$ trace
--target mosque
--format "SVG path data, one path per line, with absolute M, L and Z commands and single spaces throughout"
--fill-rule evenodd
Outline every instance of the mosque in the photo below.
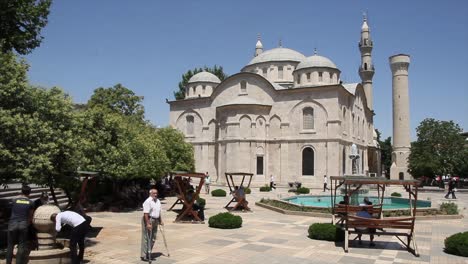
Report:
M 374 125 L 373 96 L 372 80 L 375 72 L 372 57 L 373 44 L 367 20 L 364 17 L 358 46 L 361 56 L 361 64 L 358 70 L 361 83 L 344 83 L 340 78 L 341 71 L 333 61 L 316 53 L 308 57 L 292 49 L 281 47 L 265 50 L 259 37 L 255 47 L 255 54 L 252 60 L 237 73 L 222 81 L 212 73 L 202 72 L 194 75 L 189 81 L 185 91 L 185 99 L 167 102 L 170 106 L 170 125 L 182 131 L 187 139 L 194 147 L 196 172 L 209 172 L 213 180 L 224 183 L 224 172 L 249 172 L 254 174 L 253 182 L 259 184 L 267 183 L 271 175 L 275 176 L 275 181 L 283 183 L 299 181 L 310 186 L 316 186 L 322 184 L 324 175 L 333 176 L 356 174 L 375 176 L 381 175 L 380 158 Z

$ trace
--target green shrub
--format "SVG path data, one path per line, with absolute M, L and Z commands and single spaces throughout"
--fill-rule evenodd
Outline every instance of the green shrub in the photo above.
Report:
M 247 187 L 243 190 L 245 190 L 245 194 L 251 194 L 251 189 Z
M 225 197 L 227 195 L 226 191 L 225 191 L 221 189 L 215 189 L 217 190 L 213 190 L 211 193 L 212 196 L 217 197 Z
M 390 195 L 393 197 L 402 197 L 402 195 L 401 194 L 397 192 L 394 192 Z
M 200 196 L 196 201 L 196 202 L 200 207 L 204 208 L 206 204 L 206 200 L 204 198 L 200 198 Z
M 234 215 L 228 212 L 224 213 L 220 213 L 209 218 L 208 222 L 209 226 L 213 228 L 228 229 L 240 228 L 242 225 L 242 219 L 240 216 Z
M 457 204 L 453 203 L 442 203 L 440 207 L 441 212 L 448 215 L 457 215 L 458 213 L 458 208 Z
M 310 193 L 310 189 L 305 187 L 299 187 L 301 188 L 297 188 L 296 192 L 299 194 L 308 194 Z
M 260 187 L 260 192 L 267 192 L 271 191 L 271 188 L 267 185 Z
M 468 257 L 468 232 L 458 233 L 446 238 L 444 242 L 445 246 L 444 250 L 446 253 L 461 256 Z
M 330 223 L 315 223 L 311 225 L 310 225 L 308 230 L 309 236 L 309 238 L 319 240 L 334 241 L 339 242 L 344 240 L 344 231 L 340 228 L 338 228 L 334 225 Z

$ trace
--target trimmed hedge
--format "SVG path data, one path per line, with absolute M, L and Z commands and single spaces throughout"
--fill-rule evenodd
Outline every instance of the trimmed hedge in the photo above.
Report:
M 445 246 L 445 247 L 444 251 L 449 254 L 457 255 L 459 256 L 468 257 L 468 232 L 458 233 L 446 238 L 444 242 Z
M 209 218 L 208 222 L 209 226 L 210 227 L 214 228 L 227 229 L 231 229 L 240 228 L 242 225 L 242 219 L 240 216 L 234 215 L 228 212 L 224 213 L 220 213 Z
M 315 223 L 311 225 L 310 225 L 308 230 L 309 238 L 317 240 L 335 241 L 338 242 L 344 241 L 344 236 L 345 238 L 344 232 L 343 230 L 330 223 Z
M 260 187 L 260 192 L 267 192 L 271 191 L 271 188 L 269 186 L 265 185 L 265 186 Z
M 301 188 L 297 188 L 296 192 L 299 194 L 308 194 L 310 193 L 310 189 L 305 187 L 299 187 Z
M 245 193 L 246 194 L 251 194 L 251 189 L 247 187 L 244 189 Z
M 211 193 L 212 196 L 217 197 L 225 197 L 227 195 L 226 191 L 225 191 L 221 189 L 215 189 L 217 190 L 213 190 Z
M 206 204 L 206 200 L 204 198 L 200 198 L 200 196 L 196 201 L 196 202 L 200 207 L 204 208 Z
M 458 208 L 457 204 L 453 203 L 445 203 L 445 202 L 440 205 L 440 210 L 444 213 L 448 215 L 457 215 L 458 213 Z
M 390 195 L 393 197 L 402 197 L 402 194 L 401 194 L 397 192 L 394 192 Z

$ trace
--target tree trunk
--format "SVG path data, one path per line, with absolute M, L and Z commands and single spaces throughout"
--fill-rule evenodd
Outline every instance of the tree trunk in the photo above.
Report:
M 59 204 L 58 204 L 54 189 L 53 184 L 53 180 L 52 182 L 53 177 L 50 175 L 48 177 L 50 193 L 51 193 L 53 200 L 55 205 L 59 207 Z

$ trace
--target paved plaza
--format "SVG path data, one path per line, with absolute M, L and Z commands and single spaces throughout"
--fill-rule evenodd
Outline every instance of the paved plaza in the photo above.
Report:
M 165 232 L 170 256 L 164 246 L 162 237 L 159 233 L 153 255 L 158 257 L 152 263 L 175 263 L 179 264 L 212 263 L 279 263 L 283 264 L 308 263 L 350 263 L 367 264 L 406 263 L 441 263 L 445 264 L 468 263 L 468 259 L 443 253 L 444 239 L 449 235 L 468 230 L 468 222 L 466 218 L 450 220 L 416 220 L 416 235 L 417 245 L 421 256 L 417 258 L 403 248 L 397 238 L 386 236 L 375 237 L 376 247 L 369 248 L 368 236 L 363 236 L 364 243 L 360 246 L 356 241 L 350 242 L 350 253 L 345 253 L 341 243 L 314 240 L 307 238 L 309 225 L 318 222 L 330 222 L 330 218 L 321 218 L 281 214 L 253 205 L 262 198 L 282 198 L 290 195 L 284 187 L 268 193 L 260 193 L 257 188 L 253 188 L 253 193 L 247 197 L 254 212 L 237 213 L 243 217 L 243 225 L 240 229 L 225 230 L 209 228 L 207 222 L 203 224 L 185 224 L 173 223 L 177 213 L 164 211 Z M 139 259 L 142 210 L 115 213 L 111 212 L 89 213 L 93 218 L 92 226 L 100 233 L 95 232 L 87 240 L 85 263 L 107 264 L 122 263 L 146 263 Z M 207 200 L 207 208 L 205 212 L 207 218 L 224 211 L 223 207 L 231 197 L 213 197 L 202 194 L 201 196 Z M 423 200 L 429 199 L 436 205 L 446 200 L 443 192 L 420 192 L 419 198 Z M 458 193 L 456 202 L 464 215 L 468 215 L 468 193 Z M 164 210 L 168 208 L 175 202 L 175 197 L 170 197 L 162 201 Z M 317 189 L 313 189 L 311 194 L 325 194 Z M 387 194 L 396 191 L 403 193 L 402 189 L 387 190 Z M 3 259 L 0 263 L 5 263 Z
M 329 222 L 331 219 L 300 216 L 284 215 L 253 205 L 263 197 L 268 198 L 283 197 L 289 195 L 286 189 L 279 189 L 269 193 L 260 193 L 256 187 L 252 194 L 248 196 L 253 213 L 237 213 L 243 217 L 243 225 L 241 229 L 225 230 L 209 228 L 207 222 L 203 224 L 184 224 L 172 223 L 176 216 L 175 212 L 164 212 L 165 232 L 169 248 L 170 258 L 164 246 L 162 238 L 159 233 L 154 251 L 157 258 L 153 263 L 176 263 L 180 264 L 201 263 L 280 263 L 284 264 L 303 263 L 357 263 L 361 264 L 382 263 L 468 263 L 468 259 L 447 254 L 443 252 L 444 239 L 451 234 L 468 230 L 468 222 L 467 218 L 452 220 L 416 221 L 416 240 L 421 256 L 417 258 L 403 248 L 396 238 L 386 236 L 376 237 L 376 247 L 370 248 L 367 240 L 361 246 L 355 241 L 351 242 L 350 253 L 344 253 L 342 245 L 332 242 L 312 240 L 307 237 L 307 231 L 310 224 L 318 222 Z M 97 236 L 89 239 L 85 259 L 91 263 L 102 264 L 121 263 L 145 263 L 140 260 L 140 219 L 143 212 L 139 211 L 124 213 L 100 212 L 90 214 L 93 218 L 93 227 L 103 227 Z M 202 195 L 207 201 L 206 217 L 225 211 L 223 207 L 231 197 L 214 197 Z M 431 199 L 435 204 L 445 200 L 441 192 L 435 193 L 420 193 L 420 199 Z M 463 210 L 463 214 L 467 216 L 468 193 L 459 194 L 456 201 Z M 163 201 L 163 208 L 167 208 L 176 200 L 173 196 Z M 314 189 L 312 194 L 323 194 L 320 190 Z M 369 236 L 363 236 L 364 241 Z

